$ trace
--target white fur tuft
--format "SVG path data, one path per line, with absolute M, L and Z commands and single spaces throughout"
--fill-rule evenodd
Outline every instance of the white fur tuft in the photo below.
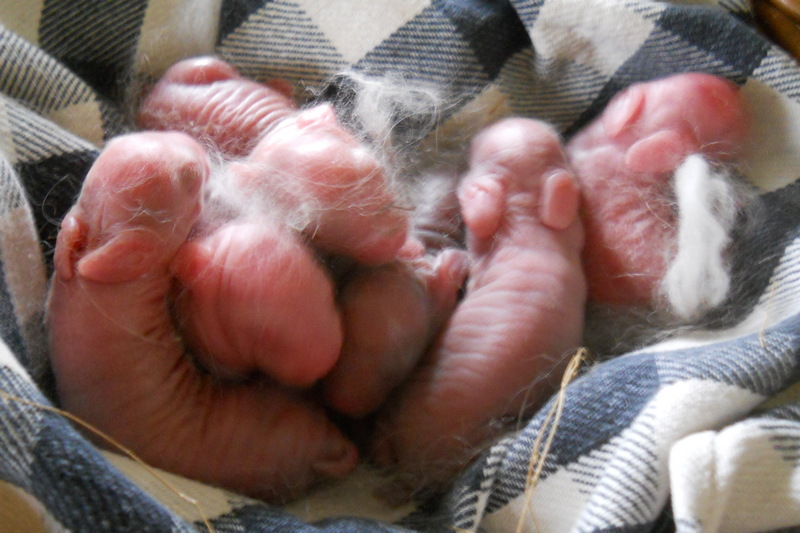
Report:
M 730 275 L 723 255 L 730 242 L 729 235 L 734 223 L 736 214 L 736 198 L 728 176 L 713 169 L 701 155 L 690 155 L 675 172 L 675 189 L 679 214 L 679 227 L 676 254 L 662 283 L 662 291 L 673 311 L 679 318 L 687 320 L 694 319 L 704 312 L 721 303 L 727 296 L 730 284 Z

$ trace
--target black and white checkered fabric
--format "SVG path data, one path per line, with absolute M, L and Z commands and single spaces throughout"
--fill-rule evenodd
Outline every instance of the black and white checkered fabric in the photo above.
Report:
M 319 92 L 336 73 L 350 67 L 438 84 L 459 103 L 501 94 L 508 113 L 546 119 L 567 136 L 597 114 L 613 94 L 632 83 L 682 71 L 702 71 L 727 77 L 740 85 L 755 114 L 756 142 L 744 174 L 761 192 L 758 225 L 738 234 L 731 255 L 734 289 L 716 320 L 706 327 L 593 366 L 565 390 L 562 413 L 535 487 L 527 484 L 533 443 L 547 427 L 548 405 L 525 428 L 494 446 L 462 476 L 447 497 L 395 522 L 350 517 L 350 509 L 332 507 L 322 522 L 186 480 L 168 478 L 199 503 L 192 507 L 128 459 L 95 449 L 63 417 L 22 402 L 0 398 L 0 531 L 202 531 L 204 515 L 216 531 L 663 531 L 758 531 L 800 527 L 800 387 L 796 387 L 800 349 L 800 181 L 800 67 L 754 29 L 746 0 L 656 2 L 648 0 L 337 0 L 0 0 L 0 346 L 0 390 L 15 397 L 47 405 L 50 380 L 41 320 L 58 222 L 75 198 L 82 179 L 106 139 L 125 130 L 130 83 L 136 73 L 156 76 L 180 57 L 216 52 L 255 80 L 281 77 Z

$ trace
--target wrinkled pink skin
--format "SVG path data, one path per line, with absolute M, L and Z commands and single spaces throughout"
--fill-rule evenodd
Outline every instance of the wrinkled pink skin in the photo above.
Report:
M 332 281 L 297 235 L 267 219 L 233 221 L 207 236 L 191 240 L 179 250 L 174 261 L 174 274 L 180 285 L 175 314 L 189 346 L 205 367 L 220 377 L 239 377 L 260 371 L 284 384 L 303 387 L 311 385 L 329 372 L 338 359 L 342 341 L 342 322 L 334 300 Z
M 428 347 L 456 306 L 458 293 L 468 273 L 469 260 L 461 250 L 447 249 L 434 258 L 422 257 L 409 262 L 399 261 L 378 267 L 359 270 L 343 287 L 339 300 L 345 325 L 345 338 L 339 360 L 331 373 L 325 378 L 324 389 L 327 403 L 336 410 L 351 417 L 362 417 L 379 409 L 393 390 L 402 383 L 417 365 Z
M 208 174 L 205 152 L 191 138 L 176 134 L 144 133 L 116 140 L 104 151 L 88 177 L 77 207 L 66 217 L 58 246 L 49 311 L 52 354 L 59 390 L 65 406 L 129 446 L 154 465 L 271 500 L 280 500 L 300 493 L 321 478 L 346 474 L 357 464 L 356 448 L 328 419 L 321 407 L 286 386 L 307 387 L 331 370 L 343 343 L 341 318 L 333 297 L 333 281 L 300 236 L 274 221 L 273 214 L 221 223 L 201 220 L 200 186 L 193 190 L 191 210 L 162 191 L 178 169 L 193 163 Z M 347 214 L 326 187 L 374 200 L 350 219 L 354 228 L 339 238 L 315 231 L 312 242 L 369 263 L 392 260 L 405 243 L 408 221 L 403 211 L 386 209 L 392 198 L 373 158 L 337 125 L 329 108 L 283 112 L 276 108 L 273 92 L 266 91 L 249 103 L 249 113 L 282 121 L 278 127 L 264 119 L 256 127 L 286 131 L 303 141 L 295 146 L 259 131 L 250 154 L 226 169 L 248 187 L 258 188 L 258 170 L 264 169 L 265 182 L 293 173 L 304 187 L 291 202 L 311 200 L 321 213 L 340 211 L 335 221 L 346 225 Z M 259 91 L 216 60 L 180 64 L 151 95 L 145 108 L 164 106 L 157 95 L 187 90 L 192 97 L 175 102 L 175 112 L 182 120 L 195 109 L 198 93 L 218 105 L 202 109 L 218 120 L 232 120 L 227 129 L 213 123 L 197 133 L 203 114 L 187 130 L 209 144 L 208 131 L 232 133 L 241 125 L 246 137 L 255 126 L 229 109 L 238 106 L 242 91 Z M 169 297 L 177 278 L 181 286 L 175 304 L 181 330 L 175 330 Z M 197 369 L 185 354 L 184 338 L 210 375 Z M 150 212 L 168 221 L 152 230 L 146 223 Z M 223 381 L 219 377 L 247 377 L 257 371 L 270 378 Z M 117 232 L 120 245 L 94 249 Z M 110 357 L 119 362 L 119 352 L 130 353 L 131 362 L 109 364 Z M 231 154 L 233 145 L 214 139 Z M 149 246 L 165 240 L 170 246 Z M 259 101 L 269 109 L 259 113 Z
M 296 110 L 296 106 L 290 95 L 290 90 L 279 83 L 266 86 L 243 78 L 228 64 L 212 58 L 199 58 L 181 62 L 171 67 L 150 91 L 137 116 L 137 121 L 140 127 L 147 130 L 180 131 L 188 134 L 208 147 L 216 149 L 229 156 L 247 156 L 267 129 Z
M 321 105 L 301 112 L 280 122 L 258 142 L 246 160 L 232 165 L 231 172 L 238 177 L 237 185 L 249 194 L 271 199 L 289 212 L 303 205 L 311 205 L 316 219 L 304 230 L 312 239 L 316 248 L 327 252 L 347 255 L 364 264 L 380 264 L 393 260 L 408 238 L 409 221 L 405 211 L 393 207 L 394 197 L 382 169 L 373 156 L 339 125 L 330 105 Z
M 399 472 L 399 481 L 416 490 L 421 480 L 430 487 L 442 484 L 463 466 L 484 442 L 499 435 L 504 417 L 518 418 L 540 403 L 552 392 L 554 383 L 542 383 L 542 377 L 559 371 L 580 344 L 586 289 L 580 260 L 584 233 L 578 215 L 579 191 L 555 132 L 544 123 L 523 119 L 509 119 L 492 126 L 477 137 L 472 146 L 470 167 L 458 194 L 467 231 L 467 248 L 473 261 L 464 299 L 457 307 L 427 358 L 387 408 L 374 449 L 377 462 L 394 465 Z
M 584 258 L 591 300 L 604 303 L 650 307 L 657 301 L 659 283 L 665 274 L 670 251 L 677 232 L 677 222 L 670 188 L 672 174 L 688 154 L 699 153 L 719 163 L 731 163 L 741 156 L 747 134 L 749 118 L 736 86 L 726 80 L 706 74 L 682 74 L 656 81 L 634 85 L 613 98 L 599 118 L 578 133 L 567 145 L 569 159 L 581 182 L 587 238 Z
M 330 106 L 319 106 L 285 118 L 275 110 L 275 101 L 283 95 L 265 94 L 261 97 L 279 122 L 265 125 L 263 134 L 246 157 L 229 165 L 228 172 L 236 178 L 236 185 L 250 196 L 274 202 L 288 210 L 310 206 L 306 200 L 311 198 L 319 220 L 305 231 L 315 249 L 349 256 L 363 265 L 379 265 L 362 269 L 354 281 L 344 287 L 338 301 L 344 328 L 331 327 L 339 317 L 331 306 L 331 292 L 318 277 L 313 288 L 307 281 L 297 282 L 311 294 L 321 295 L 300 305 L 281 274 L 294 257 L 293 272 L 308 262 L 306 249 L 283 247 L 286 264 L 260 265 L 258 276 L 230 275 L 229 286 L 239 287 L 220 296 L 216 289 L 221 270 L 236 271 L 233 266 L 224 267 L 211 256 L 231 257 L 227 246 L 241 245 L 245 240 L 231 238 L 241 232 L 240 224 L 223 239 L 216 234 L 183 248 L 177 264 L 190 266 L 176 270 L 182 289 L 178 302 L 181 324 L 190 346 L 205 366 L 221 376 L 239 376 L 258 369 L 285 384 L 306 386 L 321 378 L 335 361 L 336 366 L 324 382 L 329 405 L 353 417 L 374 411 L 392 389 L 408 374 L 455 304 L 456 296 L 466 274 L 466 262 L 453 250 L 437 258 L 416 258 L 412 265 L 393 262 L 398 254 L 418 256 L 420 244 L 408 239 L 406 211 L 390 208 L 395 198 L 386 183 L 383 171 L 369 153 L 337 124 Z M 210 116 L 226 120 L 238 112 L 239 102 L 228 95 L 256 91 L 227 66 L 212 59 L 184 61 L 173 68 L 148 96 L 140 116 L 151 126 L 182 128 L 182 122 L 159 121 L 158 116 L 171 103 L 179 108 L 166 115 L 184 117 L 198 108 L 197 95 L 221 108 L 202 107 L 203 115 L 190 123 L 189 133 L 194 134 Z M 236 124 L 202 126 L 202 131 L 236 131 Z M 397 307 L 393 311 L 381 300 L 393 286 Z M 269 287 L 285 293 L 285 298 L 263 298 Z M 265 255 L 248 243 L 242 247 L 253 258 Z M 290 377 L 282 360 L 297 362 Z M 248 329 L 258 333 L 245 336 L 224 333 Z M 244 271 L 253 271 L 246 260 L 236 259 Z M 189 95 L 174 102 L 168 100 L 185 91 Z M 249 138 L 251 122 L 246 122 L 244 137 Z M 375 283 L 386 279 L 388 272 L 394 283 Z M 395 346 L 398 336 L 407 344 Z M 257 316 L 261 321 L 246 326 Z M 405 302 L 407 312 L 398 313 Z M 273 367 L 277 362 L 283 373 Z
M 229 156 L 245 156 L 229 170 L 249 195 L 262 196 L 288 212 L 311 205 L 316 216 L 304 230 L 318 249 L 351 256 L 362 263 L 379 264 L 392 260 L 407 240 L 408 220 L 405 211 L 393 208 L 394 196 L 377 161 L 349 134 L 339 126 L 331 108 L 325 104 L 296 114 L 296 105 L 288 97 L 286 91 L 244 79 L 230 66 L 214 58 L 199 58 L 181 62 L 169 69 L 144 100 L 136 121 L 145 129 L 168 131 L 183 131 L 211 148 Z
M 452 176 L 431 176 L 423 185 L 426 189 L 426 204 L 417 206 L 412 218 L 415 238 L 420 242 L 412 242 L 401 251 L 405 260 L 370 268 L 360 268 L 349 274 L 338 297 L 345 326 L 345 338 L 339 360 L 333 370 L 324 380 L 324 390 L 327 403 L 336 410 L 351 417 L 362 417 L 379 409 L 393 390 L 400 385 L 419 362 L 457 304 L 457 296 L 469 272 L 470 262 L 460 245 L 461 219 Z
M 504 419 L 517 417 L 545 400 L 555 386 L 541 377 L 557 373 L 580 342 L 586 287 L 581 267 L 583 228 L 577 215 L 580 194 L 556 134 L 540 122 L 518 119 L 503 121 L 477 137 L 459 195 L 472 266 L 452 250 L 422 257 L 401 210 L 390 209 L 394 198 L 376 161 L 336 124 L 330 108 L 324 106 L 297 113 L 284 93 L 243 79 L 224 63 L 205 59 L 179 63 L 150 93 L 139 119 L 149 128 L 185 131 L 212 149 L 243 157 L 226 168 L 240 188 L 284 211 L 311 206 L 319 216 L 298 235 L 269 216 L 234 220 L 188 235 L 197 212 L 197 196 L 149 208 L 161 195 L 147 195 L 148 183 L 174 182 L 178 143 L 154 142 L 153 133 L 119 140 L 136 161 L 128 166 L 114 143 L 101 156 L 75 209 L 65 220 L 58 247 L 50 310 L 54 366 L 65 405 L 126 443 L 158 466 L 264 498 L 280 499 L 297 494 L 322 477 L 343 475 L 358 459 L 353 445 L 329 422 L 320 407 L 287 386 L 306 387 L 321 380 L 327 403 L 352 417 L 377 411 L 380 431 L 372 449 L 377 462 L 392 466 L 412 487 L 441 484 L 468 461 L 479 445 L 499 434 Z M 129 200 L 126 169 L 153 166 L 141 188 L 148 198 L 134 202 L 143 213 L 162 211 L 169 221 L 190 221 L 151 231 L 135 217 L 110 225 L 88 213 L 119 211 Z M 582 180 L 593 164 L 622 165 L 600 135 L 572 141 L 568 151 Z M 313 250 L 349 256 L 362 264 L 334 301 L 333 279 L 314 258 Z M 95 260 L 86 259 L 123 228 L 169 244 L 156 247 L 136 244 Z M 619 138 L 637 121 L 656 128 L 658 111 L 643 107 L 632 113 L 609 108 Z M 211 375 L 198 371 L 186 358 L 182 338 Z M 175 330 L 167 298 L 178 279 Z M 469 267 L 466 298 L 456 306 L 456 293 Z M 132 257 L 147 268 L 135 276 L 125 272 Z M 205 154 L 194 144 L 191 160 L 204 169 Z M 586 192 L 583 200 L 593 207 L 603 195 Z M 662 146 L 671 167 L 670 151 L 681 152 L 675 143 Z M 221 380 L 257 374 L 270 379 Z M 602 234 L 602 223 L 595 221 L 591 231 Z M 387 403 L 385 396 L 406 379 Z M 97 185 L 101 171 L 109 183 Z
M 318 407 L 285 390 L 256 381 L 229 384 L 199 370 L 189 359 L 170 315 L 167 296 L 173 283 L 173 264 L 202 210 L 201 187 L 209 171 L 203 150 L 190 138 L 178 133 L 146 133 L 119 138 L 110 142 L 88 174 L 78 203 L 66 216 L 58 239 L 48 313 L 52 363 L 57 379 L 58 393 L 64 407 L 111 435 L 155 466 L 268 499 L 278 499 L 301 492 L 321 476 L 343 475 L 355 466 L 358 452 Z
M 204 151 L 189 138 L 176 134 L 143 133 L 117 140 L 104 151 L 90 174 L 76 208 L 66 217 L 59 242 L 49 312 L 52 355 L 63 405 L 130 447 L 156 466 L 271 500 L 281 500 L 300 493 L 322 478 L 347 474 L 357 463 L 356 449 L 301 390 L 329 374 L 343 347 L 342 317 L 334 297 L 333 281 L 302 237 L 275 220 L 272 202 L 264 214 L 225 221 L 202 219 L 200 187 L 192 191 L 192 210 L 184 209 L 178 197 L 163 195 L 164 183 L 174 182 L 172 168 L 189 162 L 177 159 L 175 146 L 187 143 L 204 180 L 209 168 Z M 229 164 L 225 170 L 242 190 L 253 196 L 287 192 L 277 208 L 313 207 L 319 212 L 318 227 L 308 232 L 312 248 L 347 255 L 366 265 L 391 263 L 405 246 L 412 250 L 421 245 L 407 239 L 408 218 L 404 211 L 387 208 L 394 200 L 376 160 L 337 124 L 329 106 L 285 115 L 274 111 L 270 93 L 262 97 L 279 123 L 260 123 L 264 130 L 247 156 Z M 200 91 L 219 106 L 211 115 L 227 120 L 236 115 L 225 108 L 240 104 L 231 95 L 241 94 L 230 84 L 238 80 L 214 60 L 180 63 L 178 90 Z M 428 311 L 438 318 L 440 309 L 451 308 L 462 280 L 435 288 L 445 269 L 437 267 L 430 275 L 413 273 L 438 300 Z M 95 253 L 103 241 L 92 236 L 96 231 L 109 239 L 117 231 L 124 236 L 146 234 L 150 240 L 124 238 L 111 252 Z M 126 363 L 110 365 L 107 360 L 121 351 L 140 355 L 139 374 Z M 156 215 L 168 222 L 152 230 L 136 217 L 124 218 L 129 211 Z M 157 96 L 174 92 L 157 86 L 145 105 L 164 106 Z M 90 213 L 112 213 L 125 222 L 105 227 L 107 217 L 93 218 Z M 206 133 L 197 134 L 197 120 L 186 130 L 213 149 Z M 177 116 L 186 115 L 180 106 L 195 106 L 195 98 L 176 101 Z M 203 127 L 203 132 L 236 131 L 236 121 L 227 127 Z M 391 388 L 402 376 L 395 375 L 387 385 L 372 379 L 377 390 Z M 186 346 L 209 373 L 199 370 L 186 355 Z M 139 196 L 131 198 L 128 183 L 138 184 Z M 146 243 L 164 241 L 170 245 L 151 250 Z M 175 75 L 168 73 L 165 84 L 175 84 Z M 389 368 L 388 350 L 379 361 Z M 287 185 L 279 183 L 289 175 L 296 181 Z
M 309 386 L 328 373 L 339 357 L 343 336 L 341 316 L 334 301 L 333 282 L 300 237 L 270 217 L 238 221 L 195 240 L 181 250 L 178 264 L 189 266 L 175 270 L 183 291 L 178 301 L 182 329 L 186 329 L 188 342 L 206 366 L 221 376 L 241 375 L 260 370 L 288 385 Z M 247 159 L 231 162 L 227 170 L 252 200 L 273 186 L 282 194 L 280 201 L 288 212 L 312 198 L 314 208 L 320 212 L 319 226 L 310 237 L 316 249 L 346 255 L 366 264 L 380 264 L 393 260 L 407 240 L 408 222 L 405 211 L 385 208 L 393 199 L 375 160 L 337 125 L 332 111 L 326 106 L 291 115 L 262 138 Z M 333 190 L 365 207 L 357 212 L 343 210 Z

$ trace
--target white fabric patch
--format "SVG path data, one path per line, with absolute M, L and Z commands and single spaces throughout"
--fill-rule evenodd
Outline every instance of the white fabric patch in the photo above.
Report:
M 711 532 L 743 532 L 772 530 L 796 525 L 800 519 L 800 462 L 797 458 L 797 450 L 800 446 L 800 426 L 797 422 L 765 419 L 750 419 L 718 432 L 710 431 L 692 435 L 676 443 L 670 457 L 670 470 L 672 481 L 672 504 L 678 533 Z
M 29 382 L 32 382 L 30 375 L 20 363 L 15 355 L 4 342 L 0 341 L 0 368 L 9 368 L 17 375 Z M 2 440 L 0 437 L 0 444 Z
M 751 136 L 756 142 L 750 143 L 746 161 L 745 173 L 754 185 L 766 191 L 776 190 L 797 180 L 797 170 L 800 166 L 800 103 L 797 94 L 787 93 L 787 84 L 795 91 L 800 87 L 800 71 L 786 69 L 786 64 L 792 59 L 772 51 L 754 74 L 761 79 L 750 78 L 742 88 L 742 94 L 753 115 Z M 779 81 L 781 85 L 776 87 L 770 83 Z M 792 78 L 786 79 L 791 72 Z
M 379 520 L 388 523 L 392 523 L 405 517 L 415 510 L 413 503 L 391 506 L 376 496 L 376 492 L 389 481 L 375 469 L 362 465 L 352 473 L 337 482 L 321 486 L 304 497 L 283 507 L 284 510 L 307 522 L 315 522 L 333 516 L 351 516 Z
M 334 5 L 328 0 L 299 0 L 298 3 L 344 58 L 348 62 L 355 63 L 394 33 L 405 24 L 431 4 L 430 0 L 408 0 L 401 2 L 386 3 L 369 0 L 338 0 Z M 352 29 L 358 27 L 358 38 L 353 38 Z
M 38 33 L 42 10 L 44 6 L 44 0 L 27 0 L 24 2 L 4 1 L 0 3 L 0 19 L 5 27 L 21 36 L 33 44 L 38 44 Z
M 47 278 L 32 215 L 27 203 L 21 203 L 21 207 L 13 208 L 3 214 L 0 223 L 0 254 L 3 258 L 6 282 L 14 305 L 16 315 L 23 322 L 39 315 L 44 307 L 47 283 Z M 9 187 L 7 183 L 2 187 Z
M 218 31 L 218 17 L 208 15 L 220 12 L 222 0 L 195 0 L 191 2 L 180 0 L 150 0 L 148 5 L 137 49 L 136 65 L 139 72 L 150 75 L 159 76 L 170 66 L 180 60 L 188 57 L 213 53 Z
M 593 6 L 584 0 L 565 0 L 558 2 L 544 2 L 531 34 L 534 51 L 545 58 L 562 59 L 590 66 L 601 72 L 614 73 L 630 56 L 631 50 L 638 50 L 652 32 L 653 26 L 652 22 L 620 4 L 608 2 L 597 2 Z M 613 37 L 602 35 L 608 28 L 625 28 L 625 31 L 616 31 Z
M 129 458 L 106 450 L 100 451 L 108 461 L 133 482 L 176 514 L 188 521 L 197 522 L 205 518 L 210 520 L 229 513 L 236 508 L 255 503 L 255 500 L 251 500 L 233 493 L 154 468 L 150 470 Z M 154 475 L 153 471 L 179 491 L 189 497 L 197 500 L 199 509 L 171 490 Z
M 673 443 L 694 432 L 717 427 L 740 417 L 762 401 L 763 397 L 735 386 L 711 381 L 693 380 L 675 383 L 660 390 L 631 425 L 603 446 L 578 459 L 542 480 L 530 495 L 521 495 L 496 512 L 485 517 L 480 525 L 489 533 L 503 533 L 516 530 L 520 515 L 526 517 L 522 524 L 522 532 L 557 532 L 575 530 L 588 531 L 626 525 L 620 518 L 646 520 L 648 512 L 657 514 L 668 498 L 668 457 Z
M 217 51 L 243 72 L 257 79 L 279 77 L 293 84 L 301 84 L 308 87 L 321 86 L 333 75 L 349 68 L 350 64 L 346 61 L 303 9 L 294 2 L 276 0 L 266 3 L 235 30 L 226 36 Z
M 44 328 L 40 318 L 44 308 L 47 292 L 47 275 L 32 214 L 27 203 L 20 202 L 20 207 L 11 208 L 0 217 L 0 255 L 3 259 L 3 265 L 6 284 L 29 360 L 28 365 L 35 377 L 49 365 Z M 2 186 L 9 187 L 9 183 Z
M 61 125 L 79 137 L 88 141 L 98 147 L 102 147 L 105 141 L 103 127 L 103 121 L 100 109 L 96 101 L 92 101 L 68 106 L 47 114 L 48 118 Z
M 14 165 L 16 162 L 16 152 L 12 135 L 12 131 L 10 119 L 7 113 L 6 99 L 4 97 L 0 97 L 0 157 L 5 158 L 9 165 Z
M 585 507 L 592 493 L 581 485 L 581 478 L 574 470 L 581 470 L 572 465 L 547 477 L 542 483 L 542 490 L 535 490 L 530 494 L 523 494 L 507 503 L 499 510 L 486 516 L 480 524 L 483 531 L 487 533 L 507 533 L 511 532 L 528 533 L 563 532 L 572 530 L 578 518 L 577 510 Z M 581 463 L 594 461 L 591 456 L 580 460 Z

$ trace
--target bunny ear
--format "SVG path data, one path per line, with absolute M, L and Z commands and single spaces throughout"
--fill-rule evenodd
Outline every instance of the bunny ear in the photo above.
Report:
M 614 138 L 621 134 L 624 130 L 638 119 L 644 107 L 646 97 L 644 88 L 634 85 L 612 99 L 603 114 L 602 123 L 605 132 L 609 137 Z
M 571 173 L 565 170 L 560 170 L 548 177 L 542 185 L 539 213 L 542 223 L 553 230 L 565 230 L 577 219 L 580 201 L 580 192 L 577 182 Z
M 78 256 L 85 248 L 87 243 L 87 235 L 88 231 L 86 226 L 80 218 L 70 211 L 63 220 L 58 234 L 54 257 L 54 265 L 56 274 L 62 281 L 68 281 L 73 278 L 75 273 L 74 266 Z
M 98 248 L 88 253 L 77 262 L 77 273 L 86 279 L 101 283 L 121 283 L 134 280 L 142 276 L 153 268 L 153 259 L 156 251 L 152 236 L 147 236 L 142 231 L 130 230 L 117 234 Z
M 638 141 L 629 148 L 625 156 L 625 165 L 634 172 L 659 173 L 674 171 L 678 166 L 693 149 L 687 136 L 673 130 L 661 130 Z
M 471 180 L 459 190 L 458 196 L 462 210 L 462 217 L 465 224 L 474 235 L 480 239 L 490 238 L 498 229 L 506 208 L 506 197 L 503 186 L 495 176 L 489 174 Z

